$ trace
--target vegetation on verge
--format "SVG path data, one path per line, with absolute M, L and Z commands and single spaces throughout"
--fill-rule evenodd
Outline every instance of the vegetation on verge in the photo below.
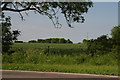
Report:
M 48 64 L 3 64 L 3 69 L 14 70 L 28 70 L 35 71 L 50 72 L 59 72 L 74 73 L 82 73 L 95 74 L 110 75 L 116 75 L 117 77 L 118 73 L 118 66 L 107 66 L 105 65 L 97 66 L 84 64 L 80 65 L 69 65 L 55 64 L 50 64 L 52 65 Z
M 33 43 L 16 43 L 12 46 L 14 47 L 11 49 L 16 51 L 14 53 L 10 55 L 8 54 L 4 54 L 3 57 L 3 69 L 22 70 L 30 70 L 45 71 L 50 72 L 48 71 L 59 72 L 66 72 L 83 73 L 100 74 L 113 75 L 117 75 L 118 71 L 117 55 L 114 51 L 107 54 L 101 54 L 103 55 L 98 54 L 93 56 L 89 54 L 86 54 L 86 52 L 80 51 L 82 47 L 81 48 L 80 44 L 57 44 Z M 48 49 L 48 45 L 50 46 L 49 51 Z
M 10 69 L 27 70 L 31 70 L 46 71 L 65 72 L 87 73 L 113 75 L 118 75 L 118 71 L 119 47 L 119 43 L 118 38 L 109 38 L 105 35 L 101 36 L 96 39 L 88 40 L 83 40 L 83 43 L 77 44 L 70 44 L 44 43 L 14 43 L 14 44 L 10 50 L 14 52 L 11 54 L 5 53 L 7 54 L 3 54 L 3 69 Z M 115 34 L 111 35 L 113 36 L 117 35 Z M 119 34 L 120 33 L 116 34 L 119 35 Z M 116 42 L 113 41 L 116 40 Z M 119 29 L 118 27 L 117 29 Z M 51 67 L 48 67 L 49 66 Z

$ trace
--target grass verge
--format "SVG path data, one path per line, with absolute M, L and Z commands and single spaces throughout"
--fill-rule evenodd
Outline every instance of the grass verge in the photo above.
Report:
M 112 66 L 108 65 L 110 66 L 105 65 L 101 65 L 97 66 L 84 64 L 76 65 L 63 65 L 59 64 L 61 65 L 57 64 L 50 64 L 52 65 L 48 64 L 3 64 L 2 66 L 3 70 L 22 70 L 35 71 L 50 72 L 58 72 L 73 73 L 80 73 L 93 74 L 108 75 L 113 75 L 117 76 L 118 74 L 118 66 Z

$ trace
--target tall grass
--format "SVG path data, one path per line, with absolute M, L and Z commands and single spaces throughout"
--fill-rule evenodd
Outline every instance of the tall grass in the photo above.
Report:
M 117 75 L 118 66 L 117 65 L 117 54 L 112 52 L 100 55 L 101 54 L 97 55 L 99 54 L 93 56 L 84 52 L 80 44 L 45 44 L 27 43 L 24 43 L 20 44 L 15 44 L 12 49 L 12 50 L 16 51 L 10 55 L 8 54 L 3 54 L 3 69 L 10 69 L 25 70 L 29 70 L 46 71 L 63 72 L 68 72 L 81 73 L 85 73 L 102 74 Z M 49 50 L 48 48 L 49 45 Z
M 23 48 L 22 50 L 20 47 L 15 50 L 17 51 L 11 54 L 12 55 L 6 54 L 4 54 L 3 57 L 3 63 L 22 63 L 20 64 L 24 63 L 39 64 L 44 64 L 42 63 L 49 64 L 71 64 L 69 65 L 74 64 L 81 64 L 85 63 L 95 65 L 117 65 L 117 56 L 116 54 L 111 52 L 111 53 L 104 54 L 100 55 L 96 55 L 92 56 L 85 53 L 77 53 L 73 51 L 72 55 L 70 51 L 69 53 L 69 49 L 68 47 L 63 46 L 65 45 L 62 45 L 63 47 L 60 46 L 60 48 L 58 46 L 58 49 L 57 48 L 54 48 L 57 50 L 52 49 L 53 51 L 52 51 L 48 53 L 46 49 L 44 50 L 45 49 L 32 48 L 28 48 L 32 46 L 30 46 L 26 45 L 29 46 L 25 49 L 23 45 L 22 49 Z M 56 51 L 58 50 L 58 52 L 58 53 L 56 52 L 55 54 L 54 51 Z M 61 51 L 59 53 L 59 48 Z M 65 48 L 66 50 L 66 52 L 64 52 Z M 69 47 L 74 46 L 72 45 L 70 46 Z M 41 46 L 41 44 L 38 45 Z M 67 48 L 68 48 L 67 50 L 66 48 Z

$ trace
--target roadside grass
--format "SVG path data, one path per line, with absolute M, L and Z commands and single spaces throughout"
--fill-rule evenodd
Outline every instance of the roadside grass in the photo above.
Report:
M 95 54 L 94 56 L 87 53 L 86 48 L 81 47 L 81 45 L 79 44 L 50 44 L 28 43 L 24 43 L 20 44 L 14 44 L 11 50 L 15 51 L 14 53 L 10 54 L 5 53 L 5 54 L 2 55 L 2 59 L 3 67 L 1 67 L 5 70 L 29 70 L 34 71 L 51 72 L 58 72 L 75 73 L 83 73 L 94 74 L 111 75 L 118 75 L 118 55 L 115 53 L 111 51 L 111 52 L 104 54 Z M 50 46 L 49 48 L 48 50 L 48 46 Z
M 118 66 L 113 66 L 107 65 L 109 66 L 103 65 L 98 66 L 86 64 L 74 65 L 68 65 L 54 64 L 49 65 L 51 64 L 3 64 L 2 66 L 3 70 L 23 70 L 34 71 L 49 72 L 58 72 L 73 73 L 78 73 L 93 74 L 108 75 L 113 75 L 118 76 Z

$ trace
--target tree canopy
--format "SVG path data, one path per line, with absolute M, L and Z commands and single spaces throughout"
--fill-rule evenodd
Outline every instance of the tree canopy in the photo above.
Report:
M 11 18 L 8 16 L 9 17 L 5 17 L 4 13 L 2 13 L 2 35 L 0 35 L 0 36 L 2 39 L 2 51 L 4 52 L 8 52 L 11 46 L 13 41 L 16 40 L 18 39 L 16 38 L 20 35 L 20 31 L 16 30 L 11 31 L 11 20 L 10 22 Z M 0 27 L 1 29 L 1 25 Z
M 85 20 L 83 16 L 84 13 L 87 13 L 89 8 L 93 6 L 93 3 L 89 1 L 88 3 L 86 0 L 83 1 L 85 2 L 14 2 L 16 1 L 12 2 L 2 2 L 1 5 L 3 13 L 5 11 L 10 11 L 19 13 L 23 21 L 24 19 L 21 12 L 25 12 L 27 16 L 29 14 L 26 12 L 31 11 L 33 11 L 39 13 L 39 14 L 47 16 L 53 23 L 55 27 L 59 27 L 63 26 L 59 23 L 59 18 L 56 14 L 59 12 L 64 15 L 66 21 L 69 27 L 72 27 L 71 23 L 75 22 L 77 23 L 81 22 L 79 23 L 83 23 Z
M 120 26 L 116 26 L 111 30 L 111 34 L 113 38 L 117 43 L 120 42 Z

